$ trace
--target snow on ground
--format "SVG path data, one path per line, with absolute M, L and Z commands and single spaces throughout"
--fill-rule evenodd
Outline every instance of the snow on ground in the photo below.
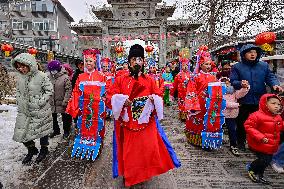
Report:
M 13 183 L 14 186 L 18 186 L 22 183 L 19 179 L 20 175 L 23 175 L 27 171 L 33 167 L 31 166 L 23 166 L 21 162 L 27 153 L 27 150 L 22 143 L 15 142 L 12 138 L 13 136 L 15 124 L 17 113 L 17 105 L 0 105 L 0 181 L 4 186 Z M 61 137 L 57 137 L 49 141 L 50 145 L 49 146 L 49 150 L 52 151 L 56 148 L 57 144 L 62 140 Z M 37 148 L 40 148 L 39 144 L 39 140 L 35 140 Z M 62 118 L 60 117 L 58 121 Z

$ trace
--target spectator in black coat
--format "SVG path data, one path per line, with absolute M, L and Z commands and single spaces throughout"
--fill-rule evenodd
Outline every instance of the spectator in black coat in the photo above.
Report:
M 77 62 L 75 63 L 77 68 L 72 78 L 72 82 L 71 80 L 72 86 L 72 88 L 73 90 L 77 79 L 80 74 L 84 72 L 84 63 L 82 62 Z

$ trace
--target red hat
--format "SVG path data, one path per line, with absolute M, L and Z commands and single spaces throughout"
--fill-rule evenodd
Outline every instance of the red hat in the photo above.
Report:
M 197 53 L 197 59 L 196 66 L 194 72 L 195 74 L 200 72 L 200 65 L 201 65 L 206 62 L 210 61 L 212 64 L 212 61 L 210 53 L 208 51 L 208 47 L 204 45 L 203 44 L 200 48 L 199 46 L 199 49 Z
M 83 51 L 83 55 L 85 60 L 87 59 L 91 59 L 95 61 L 97 60 L 96 55 L 101 53 L 96 49 L 87 49 Z
M 108 64 L 109 68 L 111 66 L 111 62 L 110 58 L 106 57 L 104 58 L 102 58 L 101 61 L 101 65 L 106 64 L 104 63 Z

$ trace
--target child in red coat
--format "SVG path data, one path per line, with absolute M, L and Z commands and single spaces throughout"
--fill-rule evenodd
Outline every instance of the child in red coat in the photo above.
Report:
M 254 182 L 259 182 L 265 184 L 270 184 L 263 176 L 264 172 L 266 168 L 270 163 L 272 159 L 273 155 L 277 150 L 279 145 L 280 139 L 280 131 L 284 129 L 281 116 L 282 107 L 280 99 L 277 95 L 273 94 L 266 94 L 261 97 L 259 104 L 259 110 L 251 114 L 244 124 L 246 131 L 248 144 L 251 149 L 256 152 L 257 159 L 251 163 L 247 165 L 247 169 L 250 179 Z

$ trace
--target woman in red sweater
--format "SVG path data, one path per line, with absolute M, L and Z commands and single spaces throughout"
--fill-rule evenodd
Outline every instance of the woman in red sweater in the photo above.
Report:
M 272 159 L 273 154 L 277 151 L 279 145 L 280 139 L 280 131 L 284 129 L 281 116 L 282 106 L 279 97 L 274 94 L 266 94 L 261 97 L 259 104 L 259 111 L 252 113 L 246 121 L 244 126 L 246 130 L 248 144 L 251 149 L 256 152 L 257 159 L 251 163 L 247 165 L 247 169 L 250 179 L 254 182 L 259 182 L 265 184 L 270 184 L 267 180 L 262 177 L 266 168 L 270 163 Z

